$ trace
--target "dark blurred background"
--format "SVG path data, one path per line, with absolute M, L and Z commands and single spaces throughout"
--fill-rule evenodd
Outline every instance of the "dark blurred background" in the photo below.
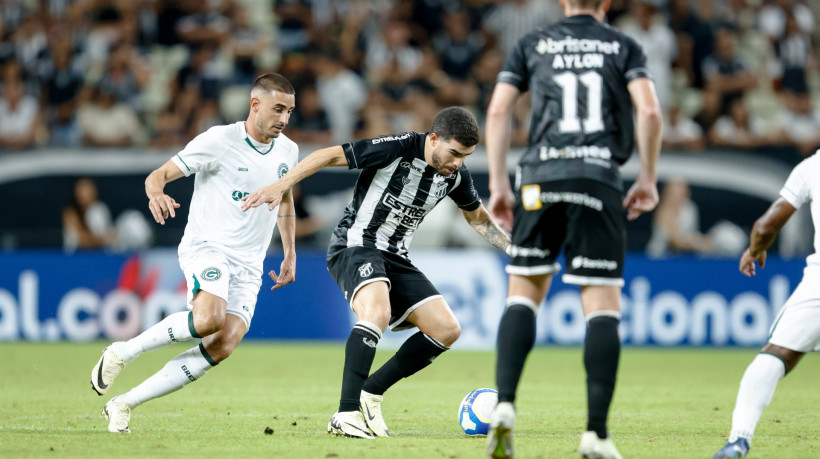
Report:
M 301 157 L 319 147 L 406 130 L 426 131 L 438 110 L 451 104 L 470 108 L 482 124 L 494 81 L 507 53 L 523 33 L 564 17 L 556 0 L 267 0 L 0 0 L 0 227 L 0 248 L 63 247 L 69 251 L 80 249 L 128 250 L 157 245 L 175 246 L 181 237 L 194 180 L 179 180 L 166 188 L 183 205 L 177 218 L 161 229 L 148 220 L 143 178 L 207 128 L 246 118 L 250 85 L 259 73 L 279 72 L 295 83 L 297 108 L 284 134 L 299 142 Z M 814 55 L 820 37 L 816 23 L 820 2 L 794 0 L 614 0 L 607 21 L 643 45 L 665 113 L 664 148 L 660 169 L 662 201 L 657 211 L 629 225 L 629 249 L 657 256 L 692 252 L 707 256 L 735 256 L 745 245 L 749 227 L 775 197 L 792 167 L 820 147 L 820 75 Z M 356 174 L 327 170 L 303 182 L 299 191 L 301 248 L 322 249 L 350 194 Z M 414 240 L 414 246 L 453 247 L 481 244 L 466 226 L 453 221 L 455 206 L 438 206 Z M 812 228 L 804 212 L 785 229 L 775 250 L 787 257 L 811 252 Z M 525 96 L 515 111 L 512 161 L 526 143 L 530 105 Z M 487 196 L 486 157 L 481 146 L 468 162 L 481 195 Z M 634 161 L 623 169 L 627 185 L 636 172 Z

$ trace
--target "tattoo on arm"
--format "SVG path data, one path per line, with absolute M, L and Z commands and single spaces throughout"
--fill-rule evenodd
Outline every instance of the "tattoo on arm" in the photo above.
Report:
M 277 218 L 296 218 L 296 215 L 294 214 L 279 214 L 278 213 Z
M 493 221 L 488 219 L 483 221 L 476 221 L 470 222 L 470 224 L 476 232 L 492 245 L 500 250 L 505 251 L 511 242 L 510 239 L 502 229 Z

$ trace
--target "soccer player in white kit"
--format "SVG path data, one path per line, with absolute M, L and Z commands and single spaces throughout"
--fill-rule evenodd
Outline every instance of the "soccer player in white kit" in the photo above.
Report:
M 794 168 L 776 200 L 754 224 L 749 247 L 742 256 L 739 267 L 742 274 L 750 277 L 756 274 L 755 262 L 764 267 L 768 249 L 781 229 L 798 208 L 809 202 L 815 232 L 814 241 L 815 253 L 808 256 L 803 278 L 776 317 L 770 331 L 768 342 L 746 370 L 741 381 L 733 414 L 732 427 L 727 444 L 712 457 L 717 458 L 747 457 L 755 428 L 763 411 L 772 399 L 778 382 L 796 366 L 805 353 L 820 350 L 820 179 L 820 154 L 815 154 L 804 160 Z
M 164 368 L 125 394 L 112 398 L 104 407 L 103 414 L 109 421 L 109 432 L 129 432 L 130 413 L 136 406 L 179 389 L 200 377 L 231 354 L 249 329 L 262 279 L 263 261 L 275 227 L 279 223 L 285 257 L 278 275 L 272 270 L 268 273 L 275 283 L 273 290 L 294 281 L 296 259 L 294 238 L 295 216 L 293 200 L 289 191 L 279 207 L 272 212 L 265 208 L 243 212 L 241 198 L 253 190 L 278 180 L 298 162 L 298 146 L 282 134 L 295 105 L 294 88 L 287 79 L 277 74 L 265 74 L 256 79 L 250 94 L 250 112 L 246 121 L 212 128 L 196 137 L 180 152 L 147 177 L 146 188 L 150 209 L 157 223 L 164 225 L 165 219 L 174 217 L 179 204 L 163 191 L 165 184 L 181 177 L 196 174 L 188 221 L 178 252 L 180 265 L 187 280 L 187 311 L 172 314 L 138 336 L 126 342 L 116 342 L 107 347 L 91 373 L 92 388 L 100 395 L 105 394 L 121 370 L 142 353 L 161 348 L 173 343 L 202 337 L 202 342 L 169 361 Z

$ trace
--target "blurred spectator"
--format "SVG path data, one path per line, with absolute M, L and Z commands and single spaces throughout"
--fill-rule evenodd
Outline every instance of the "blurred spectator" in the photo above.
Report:
M 667 115 L 664 120 L 662 139 L 662 150 L 682 150 L 695 151 L 702 150 L 705 145 L 705 140 L 702 128 L 695 121 L 681 113 L 681 108 L 677 105 L 673 105 L 667 109 Z
M 702 70 L 702 63 L 706 56 L 712 54 L 714 37 L 714 29 L 708 21 L 704 21 L 692 8 L 689 0 L 670 0 L 669 26 L 676 36 L 678 55 L 676 66 L 682 70 L 691 84 L 696 88 L 700 88 L 704 86 Z
M 63 210 L 62 216 L 63 226 L 63 244 L 66 251 L 72 252 L 77 249 L 97 249 L 112 245 L 116 239 L 116 234 L 112 222 L 110 212 L 106 204 L 100 201 L 96 184 L 90 178 L 83 178 L 76 182 L 71 196 L 67 205 Z
M 236 6 L 232 16 L 234 29 L 231 34 L 230 47 L 234 62 L 233 79 L 233 84 L 252 84 L 258 73 L 255 58 L 266 51 L 272 44 L 272 38 L 252 27 L 249 20 L 249 10 L 241 6 Z
M 784 37 L 787 32 L 787 23 L 790 16 L 796 19 L 799 30 L 804 33 L 811 34 L 815 28 L 815 23 L 814 14 L 808 6 L 797 0 L 769 0 L 765 6 L 760 11 L 758 15 L 758 22 L 760 31 L 770 38 L 772 41 L 776 41 Z
M 149 246 L 153 237 L 151 228 L 143 214 L 135 210 L 131 209 L 124 211 L 113 224 L 108 206 L 100 200 L 97 185 L 89 178 L 82 178 L 75 183 L 73 193 L 70 198 L 62 213 L 63 229 L 63 246 L 66 251 L 72 252 L 78 249 L 96 249 L 109 248 L 120 251 L 141 249 Z
M 483 125 L 483 117 L 486 116 L 486 112 L 492 93 L 494 89 L 497 77 L 503 66 L 505 58 L 504 54 L 497 48 L 489 48 L 479 58 L 472 70 L 472 76 L 477 84 L 478 94 L 476 102 L 476 107 L 480 116 L 479 120 Z
M 332 137 L 331 143 L 341 143 L 351 137 L 358 121 L 358 112 L 365 104 L 367 93 L 367 88 L 364 80 L 358 75 L 342 65 L 335 50 L 322 50 L 313 53 L 310 57 L 311 64 L 317 77 L 317 87 L 321 103 L 327 113 L 331 126 Z
M 140 99 L 143 89 L 148 83 L 151 76 L 151 70 L 147 63 L 143 60 L 134 47 L 127 43 L 123 42 L 114 45 L 110 51 L 105 73 L 98 84 L 107 91 L 113 94 L 117 102 L 127 104 L 136 111 L 142 107 Z
M 0 99 L 0 148 L 15 150 L 21 150 L 34 146 L 37 131 L 40 120 L 38 105 L 35 98 L 24 93 L 23 84 L 19 79 L 5 81 L 2 91 L 2 99 Z
M 188 138 L 193 138 L 214 126 L 226 124 L 220 113 L 218 101 L 206 99 L 199 102 L 192 114 L 193 115 L 188 133 Z
M 670 96 L 670 88 L 672 75 L 671 70 L 672 63 L 675 59 L 677 54 L 675 37 L 671 30 L 656 12 L 655 5 L 648 0 L 633 0 L 630 16 L 632 20 L 626 21 L 621 30 L 636 41 L 643 49 L 647 57 L 647 65 L 652 76 L 660 103 L 664 107 L 668 105 Z
M 322 221 L 309 212 L 305 202 L 304 195 L 302 194 L 300 185 L 296 184 L 292 189 L 294 204 L 294 210 L 296 215 L 295 230 L 295 235 L 297 247 L 320 247 L 324 248 L 324 241 L 319 241 L 317 235 L 324 225 Z
M 180 17 L 175 26 L 177 34 L 182 41 L 193 46 L 200 46 L 207 45 L 214 46 L 225 42 L 230 38 L 231 26 L 231 21 L 216 9 L 220 2 L 194 1 L 185 3 L 186 6 L 190 5 L 190 14 Z
M 410 42 L 410 29 L 408 24 L 392 19 L 383 25 L 381 37 L 371 42 L 367 51 L 366 60 L 368 78 L 376 82 L 383 83 L 389 81 L 391 86 L 401 86 L 415 78 L 423 59 L 422 52 Z
M 800 29 L 797 19 L 792 14 L 788 14 L 786 19 L 784 36 L 777 41 L 775 48 L 780 72 L 780 88 L 786 91 L 802 94 L 808 92 L 807 75 L 807 68 L 813 59 L 810 37 Z
M 53 147 L 62 148 L 74 148 L 82 146 L 82 133 L 78 124 L 74 102 L 61 104 L 57 107 L 52 119 L 49 124 L 51 130 L 49 140 L 49 145 Z
M 489 12 L 483 23 L 484 29 L 492 36 L 500 49 L 506 54 L 512 50 L 518 40 L 526 33 L 540 26 L 545 26 L 563 18 L 563 14 L 557 2 L 545 2 L 541 0 L 510 0 L 506 1 L 495 2 L 495 8 Z
M 274 0 L 274 11 L 277 17 L 278 23 L 278 31 L 277 44 L 285 54 L 295 52 L 303 52 L 306 48 L 309 42 L 311 23 L 311 4 L 310 0 Z
M 802 156 L 811 156 L 820 146 L 820 114 L 813 109 L 810 95 L 806 93 L 795 93 L 785 96 L 785 106 L 780 118 L 780 123 L 788 141 L 795 146 Z
M 155 127 L 153 135 L 148 146 L 154 149 L 172 149 L 184 146 L 187 142 L 189 138 L 185 130 L 185 121 L 173 107 L 168 107 L 159 113 L 155 121 Z
M 229 61 L 214 44 L 204 44 L 199 46 L 192 47 L 188 62 L 179 71 L 174 82 L 175 91 L 195 91 L 199 97 L 212 100 L 218 100 L 227 78 L 231 70 Z
M 703 64 L 703 70 L 706 84 L 703 96 L 703 107 L 702 116 L 705 124 L 709 125 L 718 116 L 727 112 L 734 101 L 742 98 L 745 92 L 756 87 L 757 81 L 753 75 L 749 72 L 748 67 L 736 54 L 735 45 L 735 35 L 727 29 L 721 29 L 715 34 L 714 53 L 707 57 Z
M 128 105 L 116 102 L 116 95 L 108 88 L 99 86 L 91 89 L 89 101 L 82 104 L 79 108 L 77 113 L 78 123 L 84 145 L 88 146 L 113 148 L 134 146 L 140 138 L 141 126 L 135 112 Z
M 315 85 L 309 84 L 296 89 L 299 95 L 299 100 L 290 119 L 287 130 L 287 136 L 294 141 L 300 144 L 305 143 L 319 145 L 329 145 L 331 137 L 331 129 L 329 120 L 327 114 L 320 103 L 318 91 Z
M 661 257 L 670 253 L 681 253 L 685 252 L 707 254 L 715 252 L 716 248 L 713 240 L 708 236 L 700 232 L 699 212 L 697 206 L 691 199 L 691 191 L 688 183 L 678 177 L 668 181 L 664 186 L 661 194 L 659 203 L 653 215 L 652 234 L 646 250 L 649 255 L 655 257 Z
M 746 149 L 753 149 L 762 145 L 778 143 L 783 138 L 779 136 L 767 136 L 765 124 L 759 117 L 750 115 L 743 99 L 739 98 L 732 101 L 729 108 L 728 114 L 721 116 L 714 124 L 709 132 L 709 139 L 712 145 L 719 147 Z
M 444 18 L 444 30 L 433 36 L 433 48 L 441 61 L 441 69 L 449 78 L 459 81 L 464 81 L 468 79 L 472 68 L 479 57 L 484 45 L 484 38 L 476 32 L 472 32 L 470 28 L 470 18 L 465 10 L 457 10 L 447 14 Z

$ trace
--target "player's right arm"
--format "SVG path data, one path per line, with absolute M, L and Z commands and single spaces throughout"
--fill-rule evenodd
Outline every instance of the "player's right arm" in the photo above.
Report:
M 636 114 L 636 137 L 640 158 L 640 171 L 635 182 L 626 194 L 623 205 L 628 210 L 627 219 L 634 220 L 643 213 L 652 211 L 658 203 L 657 178 L 656 168 L 660 153 L 662 135 L 662 113 L 656 93 L 654 84 L 651 79 L 643 77 L 634 79 L 628 83 L 627 87 L 631 97 Z
M 514 85 L 504 82 L 498 82 L 495 87 L 487 110 L 486 133 L 486 146 L 488 158 L 490 199 L 488 205 L 491 214 L 502 228 L 511 232 L 515 198 L 510 183 L 507 162 L 512 128 L 511 123 L 515 104 L 520 94 L 520 90 Z
M 146 194 L 149 200 L 149 208 L 156 222 L 162 225 L 165 225 L 165 218 L 175 218 L 175 209 L 181 206 L 172 198 L 164 193 L 164 185 L 185 175 L 175 163 L 170 160 L 159 168 L 155 170 L 146 178 L 145 185 Z
M 339 145 L 318 150 L 313 152 L 300 162 L 282 178 L 270 185 L 258 189 L 243 198 L 244 203 L 242 207 L 243 212 L 268 202 L 268 210 L 273 210 L 281 201 L 284 194 L 295 184 L 319 171 L 325 167 L 339 166 L 345 166 L 349 165 L 342 146 Z

